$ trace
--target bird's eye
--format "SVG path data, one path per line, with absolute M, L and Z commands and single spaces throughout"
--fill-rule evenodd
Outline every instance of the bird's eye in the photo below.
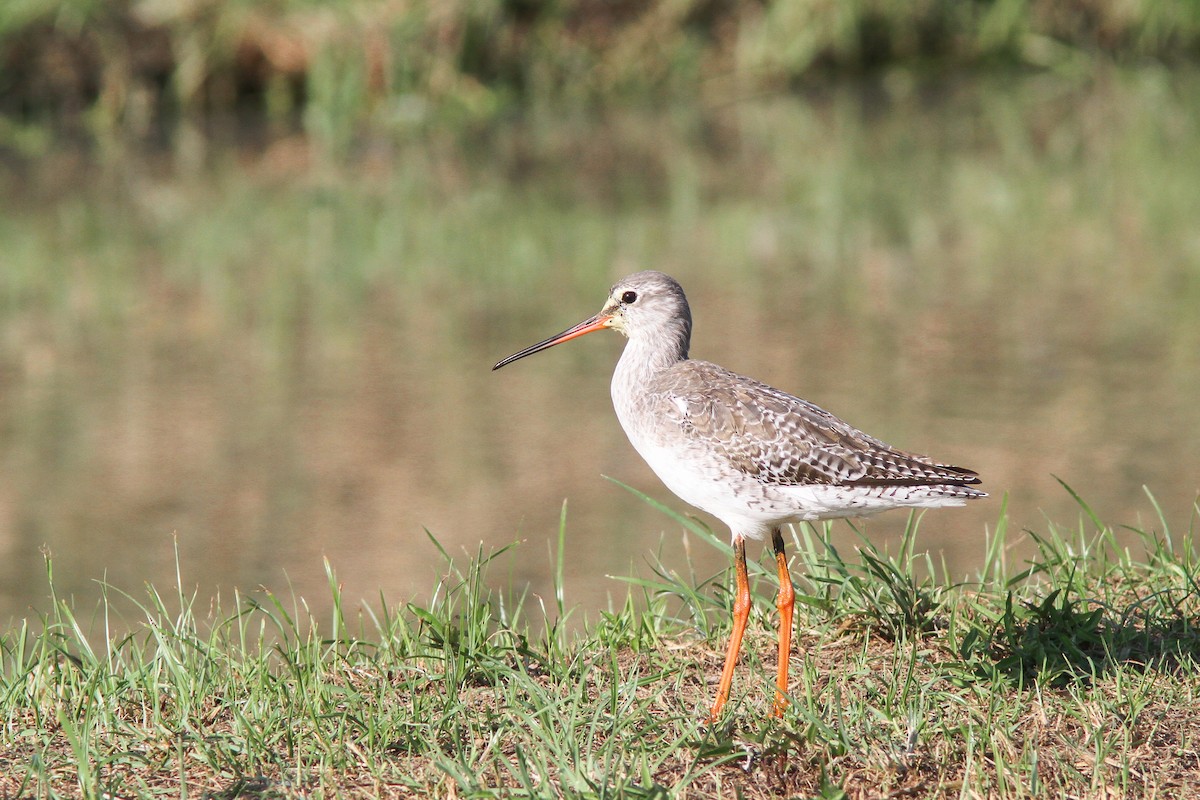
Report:
M 627 291 L 622 294 L 621 299 L 622 303 L 627 304 L 633 304 L 638 298 L 637 292 L 632 291 Z

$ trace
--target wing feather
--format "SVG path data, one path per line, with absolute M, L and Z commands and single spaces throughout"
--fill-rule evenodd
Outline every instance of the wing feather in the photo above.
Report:
M 812 403 L 707 362 L 687 360 L 659 374 L 650 388 L 655 395 L 668 399 L 657 409 L 691 442 L 703 445 L 703 450 L 725 460 L 729 466 L 767 485 L 966 485 L 980 482 L 975 472 L 964 468 L 939 464 L 926 457 L 898 450 L 860 431 Z

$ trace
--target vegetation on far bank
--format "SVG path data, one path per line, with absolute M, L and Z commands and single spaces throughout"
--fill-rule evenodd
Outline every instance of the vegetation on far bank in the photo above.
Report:
M 1007 564 L 1005 517 L 981 543 L 984 564 L 973 580 L 953 582 L 914 549 L 915 520 L 898 553 L 886 554 L 863 541 L 856 554 L 838 553 L 820 529 L 797 528 L 793 541 L 799 651 L 788 712 L 780 722 L 769 718 L 773 679 L 774 568 L 764 560 L 755 571 L 755 612 L 729 711 L 715 728 L 704 721 L 729 621 L 728 577 L 667 574 L 633 584 L 626 602 L 583 622 L 557 598 L 508 597 L 487 587 L 488 554 L 464 560 L 445 554 L 447 570 L 428 603 L 344 609 L 333 572 L 334 617 L 321 624 L 305 615 L 303 600 L 235 598 L 232 607 L 208 607 L 184 590 L 147 589 L 128 634 L 107 633 L 111 606 L 101 607 L 96 639 L 71 603 L 60 597 L 48 617 L 0 636 L 0 797 L 378 797 L 1084 797 L 1183 797 L 1200 789 L 1200 681 L 1200 565 L 1191 535 L 1181 542 L 1164 526 L 1136 533 L 1140 553 L 1128 548 L 1082 504 L 1080 528 L 1034 532 L 1040 554 L 1027 565 Z M 727 545 L 692 520 L 675 519 L 716 548 Z
M 356 125 L 369 121 L 403 125 L 429 118 L 474 119 L 491 117 L 519 103 L 632 99 L 665 92 L 724 101 L 756 91 L 802 85 L 832 74 L 864 74 L 900 67 L 923 73 L 981 67 L 1044 69 L 1077 74 L 1100 62 L 1182 62 L 1200 55 L 1200 3 L 1195 1 L 1131 3 L 1108 0 L 1069 4 L 1039 0 L 814 3 L 779 0 L 755 3 L 725 3 L 703 0 L 628 2 L 498 0 L 398 3 L 293 0 L 229 3 L 199 0 L 171 3 L 95 0 L 30 0 L 4 5 L 0 13 L 0 113 L 12 120 L 84 119 L 97 131 L 118 126 L 140 131 L 164 114 L 200 115 L 250 108 L 276 119 L 302 114 L 307 126 Z

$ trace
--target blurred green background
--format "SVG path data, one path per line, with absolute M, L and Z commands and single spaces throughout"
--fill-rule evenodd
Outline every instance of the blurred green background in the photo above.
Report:
M 122 589 L 173 581 L 177 541 L 186 585 L 207 594 L 259 588 L 327 598 L 321 555 L 329 556 L 351 597 L 407 599 L 443 565 L 424 528 L 456 554 L 527 540 L 494 576 L 516 591 L 549 592 L 559 512 L 568 497 L 567 600 L 593 610 L 625 587 L 605 576 L 645 573 L 652 552 L 672 567 L 710 574 L 727 566 L 719 554 L 691 548 L 675 525 L 600 477 L 611 474 L 681 508 L 628 447 L 610 408 L 607 385 L 620 337 L 592 337 L 492 375 L 493 361 L 596 311 L 615 277 L 648 266 L 676 275 L 688 291 L 696 321 L 693 353 L 806 397 L 893 444 L 977 469 L 995 499 L 926 517 L 920 541 L 960 575 L 977 566 L 1006 494 L 1013 527 L 1074 520 L 1080 511 L 1053 476 L 1066 480 L 1110 523 L 1188 531 L 1200 480 L 1200 74 L 1196 70 L 1200 2 L 1091 3 L 353 2 L 21 2 L 0 4 L 0 620 L 35 613 L 47 603 L 42 552 L 53 553 L 56 585 L 87 602 L 103 579 Z M 872 519 L 866 533 L 886 542 L 905 520 Z M 1010 558 L 1032 551 L 1018 539 Z

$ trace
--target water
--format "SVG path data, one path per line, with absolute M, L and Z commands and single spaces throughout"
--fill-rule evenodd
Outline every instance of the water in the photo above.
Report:
M 49 606 L 43 552 L 52 553 L 56 589 L 86 610 L 95 606 L 102 582 L 139 596 L 144 582 L 174 586 L 176 547 L 185 588 L 203 598 L 270 589 L 324 614 L 330 602 L 322 557 L 329 558 L 349 602 L 427 596 L 446 566 L 430 536 L 458 558 L 521 541 L 489 573 L 495 585 L 549 596 L 561 506 L 567 498 L 565 601 L 592 615 L 626 590 L 614 576 L 648 575 L 652 556 L 705 577 L 725 567 L 723 556 L 685 538 L 678 526 L 600 476 L 613 476 L 689 512 L 659 484 L 625 441 L 609 405 L 608 382 L 621 338 L 599 333 L 491 374 L 493 361 L 597 311 L 615 277 L 647 266 L 673 273 L 687 289 L 697 324 L 692 353 L 804 396 L 891 443 L 980 471 L 993 499 L 925 516 L 918 542 L 959 577 L 977 570 L 1006 494 L 1013 531 L 1077 524 L 1081 511 L 1054 476 L 1067 482 L 1110 524 L 1162 528 L 1142 487 L 1151 489 L 1178 537 L 1191 525 L 1200 476 L 1200 228 L 1200 81 L 1157 71 L 1103 76 L 1082 85 L 1041 78 L 937 86 L 847 86 L 813 97 L 764 97 L 721 108 L 524 118 L 480 132 L 412 137 L 365 136 L 353 153 L 332 155 L 318 143 L 290 133 L 219 137 L 181 131 L 164 150 L 113 145 L 92 153 L 53 149 L 37 159 L 6 162 L 0 177 L 0 620 L 35 615 Z M 871 539 L 892 542 L 906 519 L 897 513 L 867 523 Z M 1013 534 L 1012 560 L 1032 552 L 1027 539 Z

